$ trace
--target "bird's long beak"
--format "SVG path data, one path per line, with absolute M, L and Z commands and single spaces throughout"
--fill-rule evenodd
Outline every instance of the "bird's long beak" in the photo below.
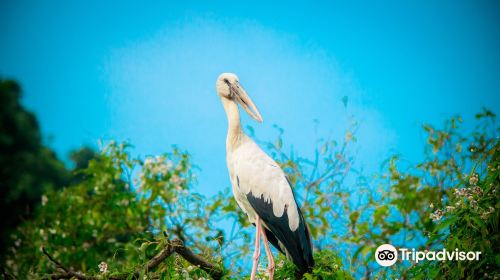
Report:
M 240 86 L 238 82 L 237 84 L 233 85 L 232 88 L 236 99 L 247 113 L 254 119 L 259 122 L 263 122 L 262 115 L 261 117 L 260 113 L 255 105 L 241 85 Z

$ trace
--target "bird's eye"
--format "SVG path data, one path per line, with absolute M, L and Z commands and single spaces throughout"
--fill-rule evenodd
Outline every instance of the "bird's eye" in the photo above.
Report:
M 229 85 L 230 84 L 228 79 L 224 79 L 223 81 L 227 84 Z

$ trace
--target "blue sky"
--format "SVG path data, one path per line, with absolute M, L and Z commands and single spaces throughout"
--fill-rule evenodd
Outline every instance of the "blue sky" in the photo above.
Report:
M 341 139 L 352 117 L 361 122 L 356 150 L 360 164 L 373 171 L 390 152 L 399 152 L 412 162 L 419 159 L 424 138 L 420 128 L 421 123 L 440 124 L 444 118 L 460 113 L 468 120 L 485 105 L 498 114 L 500 107 L 500 9 L 497 1 L 460 1 L 314 2 L 275 2 L 253 1 L 246 4 L 221 1 L 132 2 L 122 1 L 5 1 L 0 2 L 0 76 L 17 79 L 24 88 L 24 104 L 37 114 L 47 143 L 64 158 L 70 150 L 85 144 L 95 145 L 98 139 L 128 140 L 135 146 L 134 153 L 144 156 L 168 151 L 173 144 L 191 152 L 194 162 L 202 169 L 198 172 L 199 190 L 208 195 L 229 186 L 225 164 L 225 144 L 226 122 L 224 111 L 215 92 L 215 80 L 220 72 L 235 72 L 263 115 L 265 122 L 261 126 L 244 116 L 243 122 L 253 126 L 260 140 L 273 140 L 277 134 L 272 124 L 283 126 L 285 143 L 305 155 L 311 155 L 317 136 Z M 349 96 L 348 107 L 343 107 L 342 96 Z

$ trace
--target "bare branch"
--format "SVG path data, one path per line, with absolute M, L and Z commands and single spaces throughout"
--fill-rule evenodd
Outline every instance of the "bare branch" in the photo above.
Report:
M 89 280 L 95 280 L 99 279 L 99 278 L 91 276 L 88 276 L 82 273 L 77 272 L 73 271 L 67 271 L 69 272 L 65 272 L 56 274 L 49 275 L 51 276 L 47 279 L 59 280 L 57 279 L 70 279 Z M 108 278 L 111 279 L 116 280 L 118 279 L 112 278 Z
M 68 269 L 66 268 L 59 262 L 49 254 L 44 246 L 42 246 L 42 251 L 49 259 L 51 261 L 60 269 L 61 269 L 66 272 L 68 272 Z
M 45 247 L 42 247 L 42 251 L 49 259 L 52 262 L 56 265 L 56 267 L 64 271 L 63 273 L 53 274 L 48 278 L 51 279 L 70 279 L 74 277 L 75 278 L 83 280 L 89 280 L 98 279 L 95 277 L 87 276 L 81 273 L 69 270 L 65 267 L 53 257 L 49 254 Z

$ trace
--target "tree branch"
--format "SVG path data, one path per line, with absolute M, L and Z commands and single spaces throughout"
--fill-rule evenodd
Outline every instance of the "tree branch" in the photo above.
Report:
M 89 280 L 98 279 L 95 277 L 87 276 L 81 273 L 73 271 L 70 270 L 65 267 L 53 257 L 49 254 L 45 247 L 42 247 L 42 251 L 49 259 L 52 262 L 56 265 L 56 267 L 64 271 L 64 272 L 56 274 L 52 274 L 49 279 L 70 279 L 74 277 L 78 279 L 85 280 Z
M 202 257 L 193 253 L 189 248 L 185 247 L 183 241 L 177 238 L 176 238 L 171 241 L 174 243 L 175 251 L 180 255 L 187 261 L 194 265 L 198 266 L 205 271 L 211 276 L 215 279 L 220 279 L 223 275 L 223 271 L 219 268 L 206 260 Z
M 177 253 L 187 261 L 192 264 L 199 267 L 205 271 L 212 277 L 217 280 L 222 278 L 223 272 L 220 268 L 198 255 L 193 253 L 190 249 L 185 246 L 183 241 L 177 237 L 166 243 L 166 246 L 157 254 L 149 260 L 145 266 L 147 271 L 151 271 L 167 258 L 174 253 Z M 58 269 L 62 270 L 64 272 L 52 274 L 47 278 L 52 279 L 69 279 L 73 278 L 84 280 L 94 280 L 101 279 L 100 277 L 92 276 L 88 276 L 82 273 L 69 270 L 48 253 L 44 246 L 42 249 L 43 253 L 48 257 L 50 261 L 54 263 Z M 110 275 L 105 279 L 116 280 L 120 280 L 129 279 L 130 274 L 126 273 L 126 274 L 114 275 Z M 143 269 L 139 269 L 133 273 L 134 276 L 138 277 Z
M 169 242 L 159 253 L 149 260 L 146 266 L 148 272 L 149 271 L 153 269 L 158 266 L 161 262 L 170 256 L 174 251 L 174 246 Z
M 68 269 L 67 269 L 59 262 L 49 254 L 44 246 L 42 246 L 42 251 L 49 259 L 51 261 L 60 269 L 61 269 L 66 272 L 68 272 Z

